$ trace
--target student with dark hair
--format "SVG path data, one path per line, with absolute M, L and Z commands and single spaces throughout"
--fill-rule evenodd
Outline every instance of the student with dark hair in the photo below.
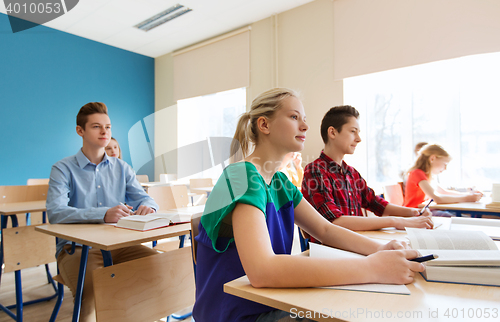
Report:
M 78 113 L 76 131 L 83 141 L 82 148 L 74 155 L 63 159 L 54 164 L 51 171 L 46 206 L 50 224 L 61 223 L 115 223 L 121 218 L 129 215 L 132 208 L 138 216 L 154 212 L 159 207 L 152 198 L 148 196 L 135 178 L 135 174 L 128 164 L 117 158 L 108 157 L 104 151 L 111 138 L 111 123 L 107 113 L 107 108 L 105 104 L 97 102 L 92 102 L 83 106 Z M 59 238 L 56 256 L 61 277 L 75 296 L 81 255 L 81 246 L 76 247 L 74 254 L 70 255 L 71 242 Z M 96 320 L 93 287 L 92 273 L 94 269 L 104 266 L 101 251 L 97 249 L 90 249 L 89 254 L 82 299 L 82 307 L 79 320 L 87 322 Z M 156 251 L 145 246 L 139 245 L 110 251 L 115 264 L 155 254 Z
M 346 105 L 331 108 L 325 115 L 321 124 L 321 135 L 325 145 L 324 149 L 319 158 L 306 166 L 302 186 L 302 192 L 304 196 L 326 219 L 335 224 L 353 230 L 375 230 L 387 227 L 395 227 L 402 230 L 406 227 L 433 228 L 431 214 L 427 209 L 421 217 L 418 209 L 408 208 L 391 204 L 376 195 L 357 171 L 343 160 L 346 154 L 353 154 L 357 145 L 361 140 L 359 135 L 360 129 L 358 119 L 360 114 L 354 107 Z M 363 217 L 362 208 L 372 211 L 378 217 Z

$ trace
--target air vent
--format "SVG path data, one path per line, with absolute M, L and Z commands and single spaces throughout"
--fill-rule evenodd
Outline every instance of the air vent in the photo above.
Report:
M 165 23 L 174 19 L 188 12 L 192 11 L 192 9 L 183 6 L 183 5 L 177 4 L 173 6 L 138 24 L 133 27 L 135 27 L 146 32 Z

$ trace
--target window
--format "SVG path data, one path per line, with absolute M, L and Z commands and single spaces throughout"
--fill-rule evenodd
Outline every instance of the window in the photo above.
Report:
M 214 94 L 202 96 L 177 101 L 178 113 L 178 161 L 177 166 L 178 178 L 201 178 L 201 177 L 218 179 L 224 167 L 228 165 L 227 161 L 219 165 L 215 159 L 213 153 L 214 148 L 213 144 L 215 141 L 209 138 L 219 137 L 232 138 L 235 132 L 236 126 L 239 116 L 246 111 L 246 87 Z
M 423 141 L 440 144 L 451 154 L 452 158 L 447 171 L 443 172 L 438 179 L 443 186 L 462 188 L 475 186 L 480 189 L 490 190 L 492 182 L 500 182 L 500 168 L 498 162 L 500 155 L 500 128 L 497 117 L 500 106 L 500 96 L 496 93 L 500 87 L 500 52 L 466 57 L 344 79 L 344 102 L 358 109 L 361 115 L 360 120 L 363 141 L 354 155 L 346 160 L 359 170 L 371 184 L 376 187 L 384 183 L 401 181 L 401 174 L 411 166 L 415 159 L 413 149 L 416 143 Z

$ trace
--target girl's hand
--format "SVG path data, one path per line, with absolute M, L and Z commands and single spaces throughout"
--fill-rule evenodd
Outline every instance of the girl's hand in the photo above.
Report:
M 378 251 L 387 250 L 397 250 L 410 249 L 407 243 L 404 241 L 391 240 L 389 243 L 381 245 L 378 249 Z
M 482 198 L 483 194 L 480 192 L 474 192 L 469 194 L 468 193 L 466 200 L 469 202 L 476 202 L 480 200 Z
M 421 216 L 408 218 L 404 217 L 398 218 L 393 218 L 396 222 L 395 227 L 396 229 L 403 230 L 407 227 L 416 228 L 420 228 L 433 229 L 434 223 L 433 225 L 432 217 L 427 215 L 423 215 Z
M 370 269 L 369 271 L 372 275 L 370 279 L 376 283 L 399 284 L 408 284 L 412 282 L 415 272 L 420 272 L 424 271 L 425 267 L 422 263 L 413 262 L 408 260 L 416 257 L 420 254 L 415 250 L 386 250 L 377 252 L 366 257 Z

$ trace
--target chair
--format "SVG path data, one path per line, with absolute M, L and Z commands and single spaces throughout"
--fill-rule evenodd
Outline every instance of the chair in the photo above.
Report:
M 28 179 L 27 181 L 27 185 L 44 185 L 49 184 L 49 179 Z
M 310 235 L 299 227 L 298 226 L 299 237 L 301 249 L 302 253 L 303 252 L 309 249 Z
M 149 182 L 149 178 L 148 175 L 136 175 L 136 177 L 138 181 L 138 182 L 142 183 L 146 183 Z
M 196 178 L 194 179 L 190 179 L 190 189 L 197 188 L 208 187 L 212 187 L 213 185 L 213 180 L 210 178 Z
M 400 184 L 394 184 L 392 185 L 388 185 L 384 186 L 384 195 L 386 200 L 393 204 L 401 206 L 404 204 L 404 198 L 402 189 Z
M 28 220 L 27 225 L 35 225 L 42 224 L 43 222 L 43 213 L 41 212 L 36 212 L 30 214 L 27 219 Z M 48 185 L 49 183 L 49 179 L 28 179 L 27 181 L 27 185 Z
M 192 216 L 191 221 L 191 234 L 190 232 L 191 241 L 192 255 L 193 265 L 195 278 L 196 280 L 196 262 L 197 264 L 196 258 L 197 246 L 197 242 L 195 239 L 199 232 L 199 225 L 201 220 L 202 214 L 197 214 Z
M 16 296 L 16 305 L 11 305 L 6 307 L 0 304 L 0 309 L 17 321 L 22 321 L 23 316 L 23 306 L 49 300 L 55 297 L 58 291 L 49 269 L 48 263 L 54 262 L 55 246 L 55 238 L 35 231 L 33 226 L 18 227 L 18 215 L 1 215 L 1 236 L 0 259 L 0 266 L 5 260 L 5 272 L 15 272 Z M 23 302 L 22 290 L 21 269 L 37 266 L 40 265 L 45 265 L 48 283 L 52 284 L 55 294 L 44 298 L 26 302 Z M 48 185 L 19 186 L 0 186 L 0 197 L 3 203 L 11 203 L 33 201 L 45 200 L 48 188 Z M 7 228 L 9 216 L 11 219 L 11 224 L 12 228 Z M 11 311 L 12 308 L 16 308 L 16 316 Z M 2 272 L 0 270 L 0 282 Z M 42 222 L 46 222 L 45 217 Z
M 169 183 L 177 180 L 177 175 L 175 174 L 160 174 L 160 182 L 163 183 Z
M 189 199 L 187 187 L 182 185 L 174 186 L 153 186 L 148 188 L 148 193 L 155 201 L 159 206 L 159 211 L 173 209 L 184 207 L 187 207 L 189 204 Z
M 47 195 L 48 189 L 48 183 L 43 185 L 35 185 L 27 186 L 23 185 L 17 186 L 0 186 L 0 203 L 12 203 L 19 202 L 32 201 L 45 200 Z M 27 213 L 26 216 L 17 216 L 17 220 L 18 226 L 24 226 L 27 224 L 29 225 L 31 221 L 31 214 Z M 33 223 L 41 224 L 43 220 L 42 216 L 37 216 L 35 221 Z M 7 223 L 6 228 L 12 227 L 12 223 Z
M 205 195 L 206 193 L 206 197 L 207 199 L 211 191 L 207 191 L 196 189 L 199 188 L 213 187 L 213 180 L 210 178 L 197 178 L 195 179 L 190 179 L 190 195 L 193 205 L 195 204 L 194 200 L 194 196 L 197 195 L 201 195 L 199 194 Z M 202 204 L 205 202 L 199 202 L 202 200 L 198 200 L 196 203 L 197 205 Z
M 171 251 L 150 256 L 111 266 L 98 269 L 93 272 L 93 279 L 95 296 L 97 321 L 113 322 L 118 321 L 128 321 L 132 322 L 139 321 L 155 321 L 192 305 L 195 297 L 193 268 L 191 262 L 190 250 L 186 247 Z M 147 267 L 148 275 L 142 274 Z M 140 309 L 135 304 L 141 304 Z
M 147 193 L 155 200 L 159 207 L 158 211 L 164 211 L 166 210 L 187 207 L 189 203 L 188 191 L 186 186 L 178 185 L 180 186 L 153 186 L 149 188 Z M 154 240 L 153 245 L 156 249 L 164 251 L 169 250 L 169 248 L 165 248 L 160 245 L 157 246 L 157 242 Z M 179 236 L 180 243 L 179 247 L 183 247 L 185 236 Z

